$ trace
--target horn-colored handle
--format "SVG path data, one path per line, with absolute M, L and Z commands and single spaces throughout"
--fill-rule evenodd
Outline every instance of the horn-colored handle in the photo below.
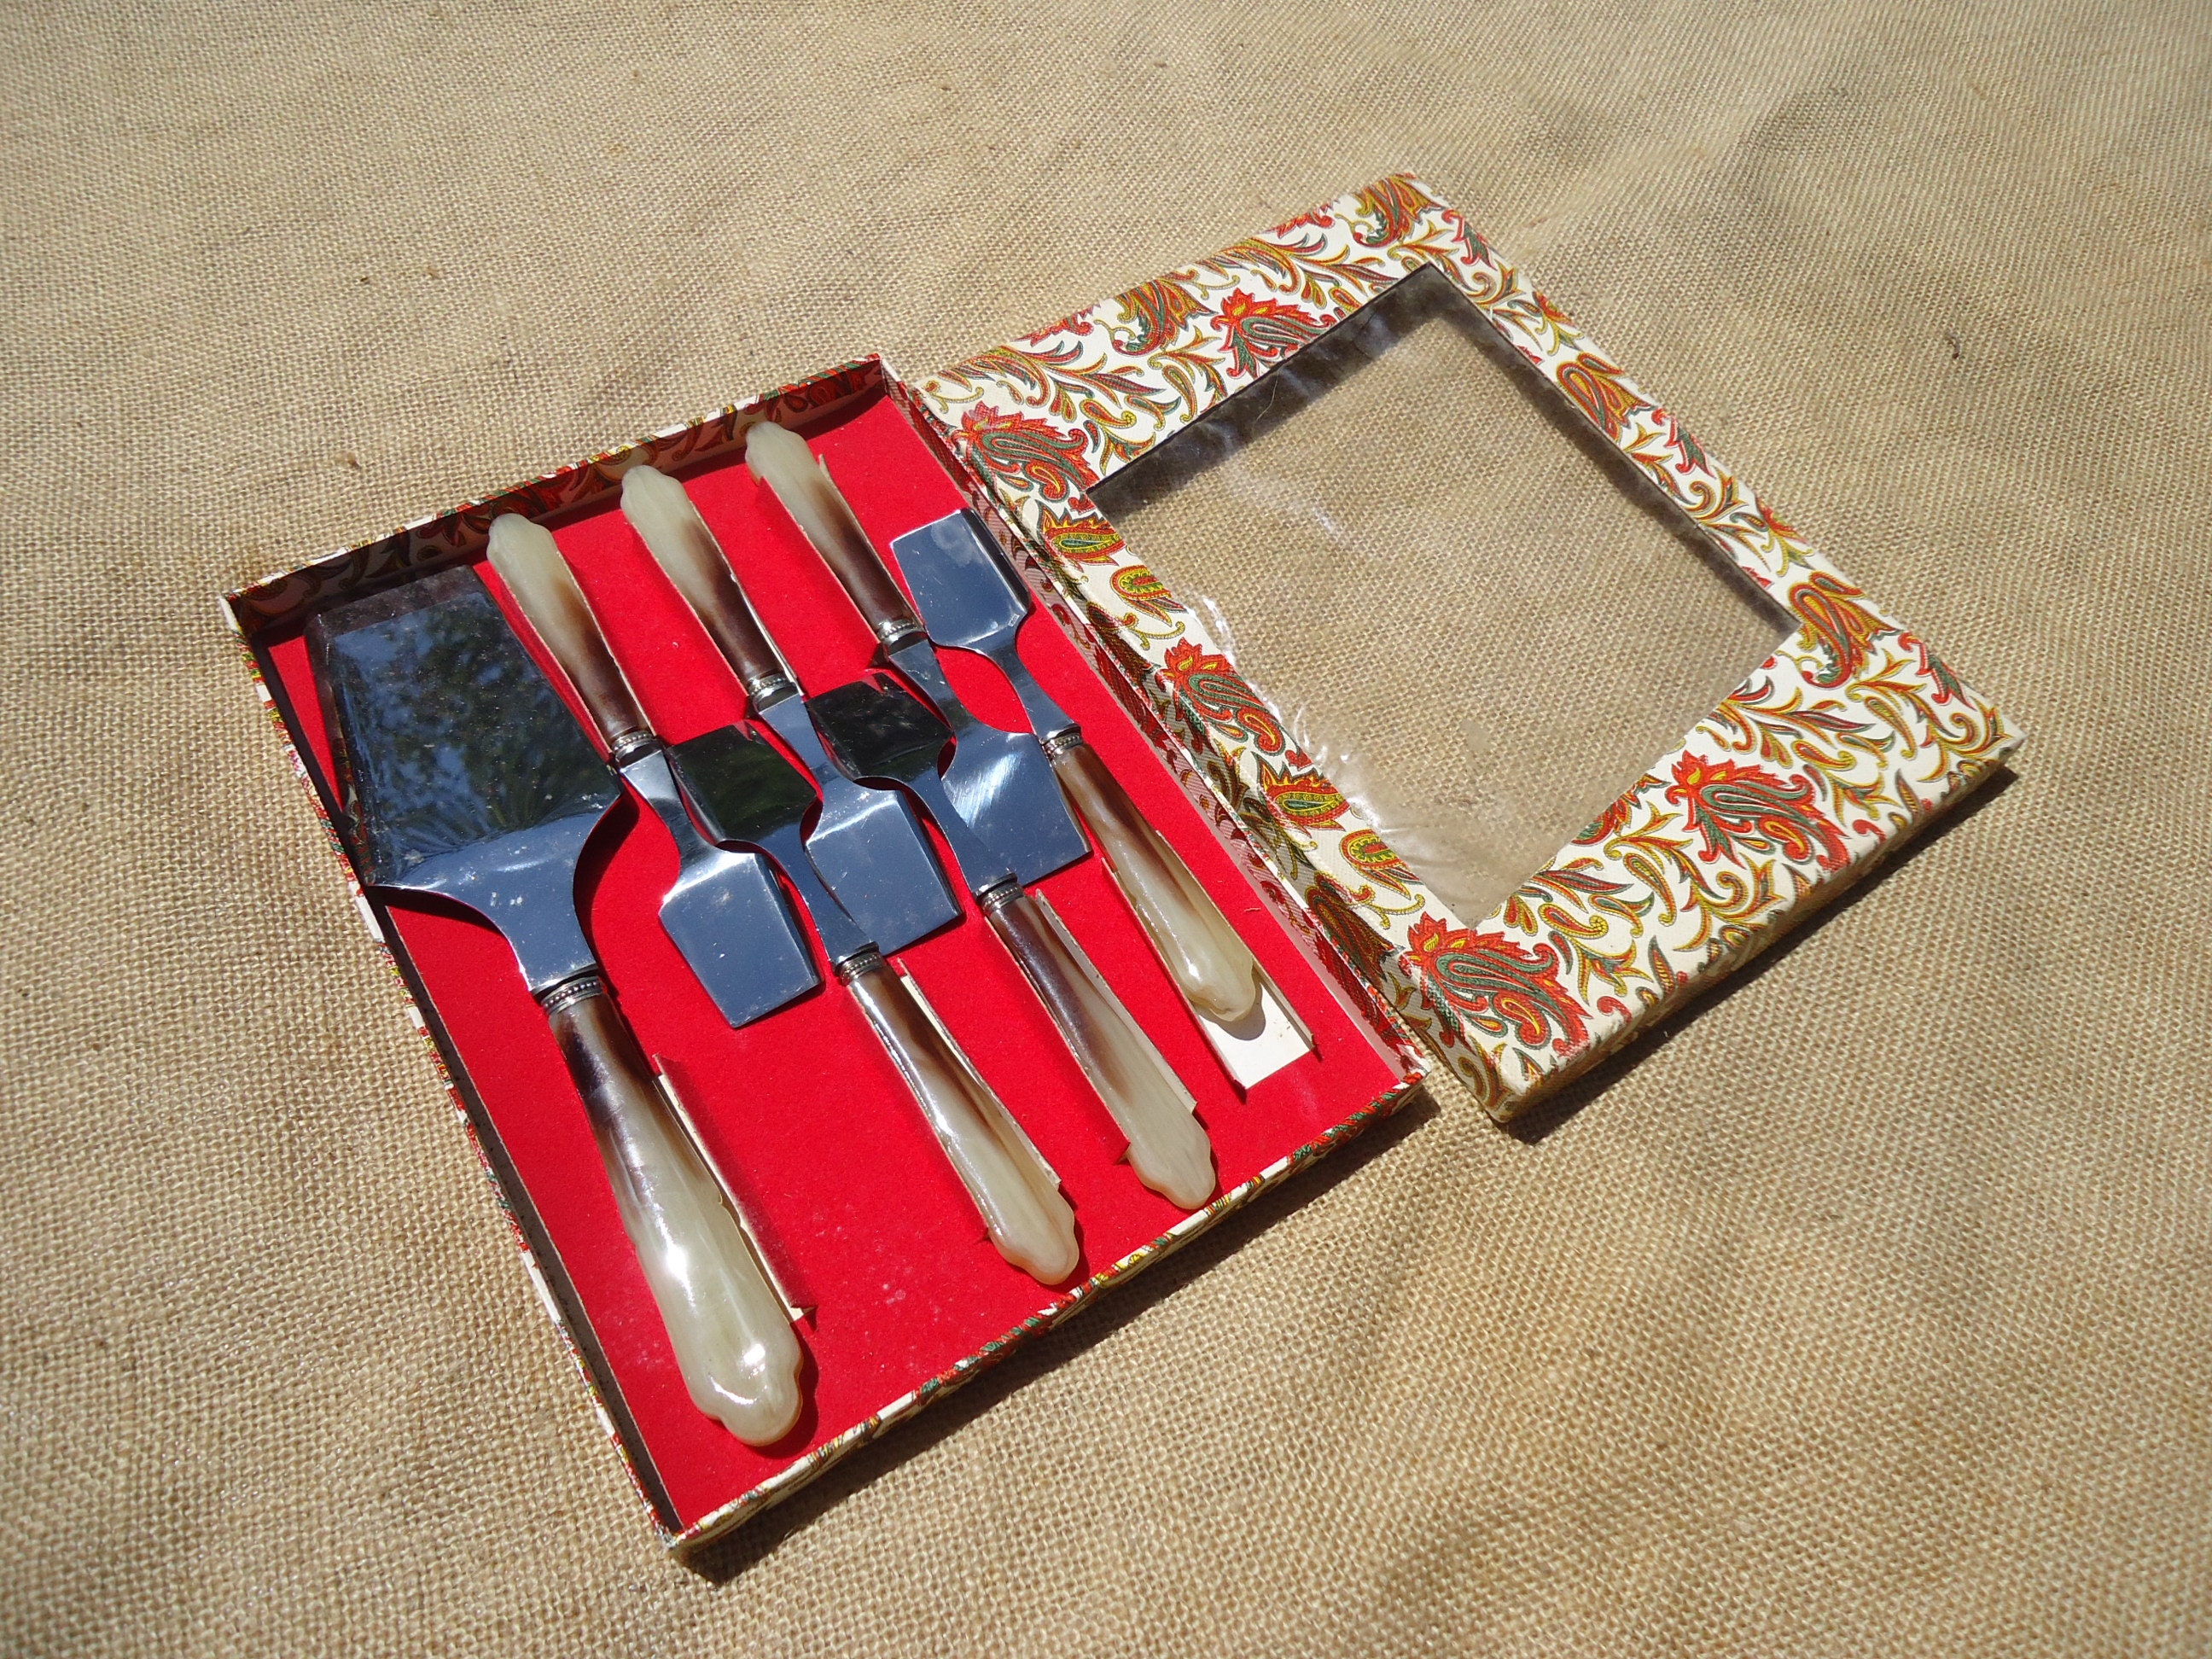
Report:
M 762 422 L 750 429 L 745 455 L 750 470 L 773 492 L 839 580 L 879 639 L 887 643 L 919 635 L 922 629 L 903 593 L 859 525 L 845 499 L 800 437 L 777 424 Z
M 516 514 L 495 518 L 489 534 L 489 558 L 522 611 L 576 690 L 610 749 L 651 729 L 589 606 L 550 533 L 541 526 Z
M 847 982 L 886 1050 L 901 1072 L 987 1226 L 993 1243 L 1007 1261 L 1046 1285 L 1058 1284 L 1074 1271 L 1079 1256 L 1072 1207 L 1031 1149 L 1020 1140 L 1002 1104 L 930 1020 L 898 975 L 878 958 L 872 966 L 850 975 Z
M 1064 790 L 1097 839 L 1115 876 L 1170 974 L 1196 1012 L 1232 1028 L 1249 1018 L 1258 1005 L 1263 977 L 1257 961 L 1170 845 L 1140 814 L 1121 786 L 1088 744 L 1077 740 L 1053 755 L 1053 766 Z
M 700 619 L 750 695 L 772 702 L 780 682 L 785 696 L 794 690 L 787 669 L 750 605 L 720 544 L 682 484 L 653 467 L 640 465 L 623 475 L 622 509 L 658 564 Z
M 626 1231 L 636 1251 L 693 1401 L 747 1444 L 768 1445 L 786 1436 L 799 1415 L 801 1351 L 786 1310 L 768 1284 L 709 1170 L 706 1168 L 659 1090 L 634 1036 L 598 981 L 588 981 L 575 994 L 554 993 L 548 1019 L 585 1103 Z
M 1188 1210 L 1206 1203 L 1217 1184 L 1212 1146 L 1164 1058 L 1120 1004 L 1079 960 L 1032 896 L 1018 890 L 1011 899 L 986 907 L 993 927 L 1023 969 L 1128 1142 L 1127 1161 L 1143 1184 Z

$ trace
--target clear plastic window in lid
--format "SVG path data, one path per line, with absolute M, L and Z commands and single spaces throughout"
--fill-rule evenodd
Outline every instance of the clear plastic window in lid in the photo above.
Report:
M 1461 916 L 1491 912 L 1769 658 L 1794 626 L 1790 617 L 1708 546 L 1692 522 L 1643 480 L 1437 272 L 1417 272 L 1165 444 L 1091 488 L 1091 497 L 1173 592 L 1204 609 L 1242 672 L 1285 718 L 1297 744 Z

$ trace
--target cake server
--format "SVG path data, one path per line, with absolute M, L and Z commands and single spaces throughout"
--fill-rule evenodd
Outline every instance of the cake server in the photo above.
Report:
M 818 986 L 819 971 L 769 866 L 757 854 L 722 850 L 702 836 L 687 812 L 664 746 L 653 732 L 605 640 L 595 617 L 549 531 L 519 514 L 501 514 L 489 535 L 489 558 L 533 629 L 584 702 L 625 782 L 652 808 L 674 842 L 680 859 L 678 878 L 661 899 L 660 922 L 726 1021 L 735 1028 L 749 1024 Z
M 1071 816 L 1038 740 L 1030 732 L 1009 732 L 977 720 L 959 700 L 945 678 L 926 631 L 829 475 L 798 435 L 773 422 L 761 422 L 747 434 L 747 465 L 771 489 L 830 568 L 875 633 L 890 663 L 935 707 L 957 740 L 942 782 L 960 817 L 1026 885 L 1086 855 L 1090 845 Z
M 1217 1185 L 1211 1142 L 1194 1115 L 1192 1102 L 1164 1057 L 1005 860 L 981 841 L 954 801 L 938 766 L 953 731 L 905 689 L 889 683 L 855 682 L 811 699 L 810 706 L 835 757 L 854 776 L 894 783 L 912 792 L 936 821 L 963 879 L 993 929 L 1021 968 L 1128 1142 L 1128 1162 L 1142 1183 L 1188 1210 L 1206 1203 Z
M 908 800 L 896 790 L 870 788 L 848 779 L 830 763 L 805 708 L 799 685 L 750 607 L 722 550 L 679 482 L 649 466 L 640 465 L 623 475 L 623 510 L 655 560 L 709 633 L 744 686 L 756 717 L 773 729 L 811 776 L 822 805 L 805 842 L 814 866 L 841 905 L 881 951 L 892 953 L 956 920 L 961 911 Z
M 1016 1125 L 994 1093 L 927 1013 L 876 945 L 817 876 L 800 827 L 816 797 L 802 772 L 763 740 L 734 726 L 680 742 L 672 750 L 673 766 L 701 821 L 714 840 L 758 848 L 782 869 L 810 914 L 839 980 L 847 987 L 905 1082 L 974 1202 L 996 1248 L 1006 1260 L 1046 1285 L 1058 1284 L 1074 1271 L 1079 1256 L 1073 1213 L 1055 1175 Z
M 963 510 L 892 539 L 891 550 L 933 642 L 989 657 L 1011 682 L 1060 785 L 1091 831 L 1159 957 L 1194 1012 L 1234 1031 L 1261 1018 L 1263 972 L 1253 955 L 1168 842 L 1148 823 L 1073 720 L 1039 685 L 1018 655 L 1018 635 L 1030 612 L 1030 597 L 973 514 Z
M 799 1345 L 711 1174 L 672 1110 L 610 991 L 577 914 L 574 879 L 586 844 L 622 791 L 473 572 L 456 568 L 320 615 L 310 625 L 307 642 L 331 735 L 342 830 L 366 884 L 397 891 L 438 895 L 476 911 L 501 933 L 548 1020 L 586 1112 L 618 1206 L 693 1401 L 750 1444 L 770 1444 L 788 1432 L 801 1409 Z

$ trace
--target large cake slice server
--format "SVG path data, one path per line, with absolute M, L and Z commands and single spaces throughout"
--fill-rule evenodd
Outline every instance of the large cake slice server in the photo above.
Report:
M 903 688 L 887 683 L 854 682 L 811 699 L 809 705 L 837 762 L 855 777 L 892 782 L 912 792 L 934 819 L 964 880 L 996 935 L 1018 963 L 1127 1141 L 1128 1163 L 1143 1184 L 1188 1210 L 1205 1203 L 1217 1186 L 1212 1145 L 1194 1112 L 1192 1100 L 1154 1044 L 1008 865 L 967 823 L 938 769 L 952 730 Z
M 757 717 L 775 731 L 811 776 L 820 797 L 820 810 L 804 841 L 815 868 L 842 908 L 883 952 L 895 952 L 956 920 L 960 908 L 908 801 L 896 790 L 866 787 L 848 779 L 830 763 L 806 713 L 797 681 L 755 615 L 722 550 L 680 483 L 651 466 L 639 465 L 623 475 L 623 510 L 655 560 L 694 611 L 744 685 Z
M 1194 1012 L 1234 1032 L 1261 1018 L 1264 971 L 1171 845 L 1146 819 L 1073 720 L 1038 684 L 1018 654 L 1018 633 L 1030 613 L 1030 599 L 974 515 L 963 510 L 894 538 L 890 548 L 934 642 L 989 657 L 1011 682 L 1061 786 L 1100 845 L 1113 873 L 1167 969 Z
M 822 883 L 809 857 L 813 843 L 800 830 L 816 795 L 801 772 L 763 740 L 736 726 L 727 726 L 680 743 L 672 750 L 676 770 L 702 822 L 716 841 L 756 847 L 777 862 L 802 898 L 838 976 L 854 999 L 930 1124 L 1002 1256 L 1045 1285 L 1058 1284 L 1074 1271 L 1079 1256 L 1073 1212 L 1053 1172 L 990 1088 L 930 1017 L 863 928 Z
M 550 532 L 519 514 L 503 514 L 495 520 L 489 536 L 489 558 L 533 629 L 584 702 L 623 779 L 655 813 L 674 842 L 681 861 L 677 878 L 662 898 L 662 925 L 730 1025 L 743 1027 L 818 986 L 819 972 L 772 873 L 759 854 L 721 849 L 702 836 L 687 812 L 664 746 L 653 732 Z
M 343 834 L 365 883 L 397 891 L 434 894 L 469 907 L 501 931 L 546 1016 L 592 1125 L 625 1230 L 635 1249 L 692 1400 L 749 1444 L 770 1444 L 788 1432 L 801 1408 L 799 1344 L 713 1176 L 665 1099 L 609 990 L 578 916 L 574 890 L 578 858 L 622 790 L 472 571 L 457 568 L 325 613 L 309 625 L 309 649 L 331 734 Z
M 1026 885 L 1086 855 L 1089 844 L 1071 815 L 1042 750 L 1031 732 L 1009 732 L 980 720 L 961 702 L 946 679 L 926 631 L 829 475 L 799 435 L 771 422 L 753 426 L 747 437 L 747 465 L 768 485 L 836 577 L 877 636 L 888 661 L 934 706 L 957 740 L 942 781 L 961 818 Z

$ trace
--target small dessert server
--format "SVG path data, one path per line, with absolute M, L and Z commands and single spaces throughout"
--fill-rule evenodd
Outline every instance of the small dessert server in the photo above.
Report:
M 679 874 L 660 904 L 662 924 L 730 1025 L 742 1027 L 819 985 L 819 971 L 771 873 L 759 855 L 718 849 L 699 835 L 684 807 L 665 753 L 603 640 L 586 599 L 544 528 L 518 514 L 501 514 L 490 527 L 489 557 L 514 598 L 583 701 L 608 748 L 610 761 L 659 819 L 677 845 Z
M 890 545 L 933 640 L 940 646 L 971 651 L 989 658 L 1011 681 L 1058 780 L 1099 844 L 1115 878 L 1186 1000 L 1197 1014 L 1238 1035 L 1265 1016 L 1261 1003 L 1267 977 L 1254 956 L 1166 840 L 1147 822 L 1072 720 L 1038 684 L 1020 658 L 1017 641 L 1031 610 L 1028 592 L 1009 571 L 975 515 L 963 510 L 896 538 Z
M 887 660 L 939 709 L 957 742 L 942 781 L 961 818 L 1028 885 L 1088 854 L 1089 845 L 1054 781 L 1053 770 L 1034 734 L 1006 732 L 976 720 L 951 690 L 926 631 L 830 477 L 799 436 L 771 422 L 752 427 L 745 447 L 748 467 L 775 493 L 878 636 Z
M 768 1445 L 788 1434 L 802 1407 L 800 1346 L 712 1175 L 672 1111 L 610 992 L 577 913 L 574 884 L 580 855 L 623 792 L 473 571 L 455 568 L 333 610 L 311 623 L 307 642 L 332 741 L 342 830 L 366 884 L 398 891 L 439 895 L 476 911 L 503 934 L 550 1026 L 587 1114 L 616 1200 L 693 1401 L 748 1444 Z
M 1073 1215 L 1054 1173 L 988 1085 L 924 1011 L 902 978 L 817 877 L 799 828 L 816 796 L 801 772 L 759 737 L 729 726 L 678 744 L 672 751 L 675 769 L 702 824 L 715 841 L 757 847 L 780 866 L 810 913 L 836 975 L 858 1004 L 930 1124 L 1003 1257 L 1046 1285 L 1059 1283 L 1074 1271 L 1079 1256 Z
M 824 884 L 880 951 L 893 953 L 956 919 L 961 911 L 908 801 L 896 791 L 866 788 L 846 778 L 830 762 L 806 714 L 796 681 L 758 622 L 720 546 L 680 483 L 651 466 L 639 465 L 623 475 L 623 510 L 659 565 L 696 613 L 744 687 L 756 717 L 774 730 L 812 777 L 822 803 L 815 825 L 805 836 L 805 847 Z

